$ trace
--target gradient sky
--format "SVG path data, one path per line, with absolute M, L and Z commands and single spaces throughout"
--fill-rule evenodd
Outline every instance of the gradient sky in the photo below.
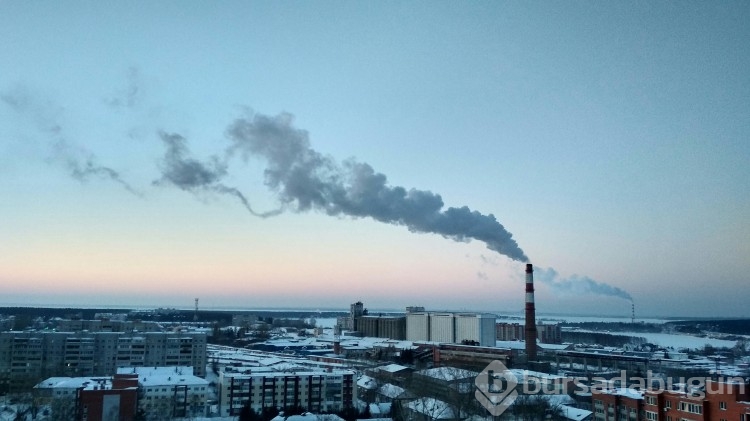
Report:
M 78 2 L 0 1 L 0 304 L 191 306 L 198 296 L 202 306 L 343 308 L 359 299 L 372 309 L 421 305 L 431 309 L 520 311 L 523 305 L 523 264 L 487 249 L 481 241 L 462 243 L 365 218 L 333 217 L 317 212 L 287 212 L 267 219 L 252 216 L 232 197 L 205 192 L 196 194 L 153 182 L 161 177 L 164 149 L 159 132 L 184 135 L 193 158 L 203 160 L 225 152 L 227 126 L 249 108 L 264 115 L 293 114 L 295 127 L 308 131 L 311 148 L 339 162 L 353 157 L 387 176 L 389 184 L 439 193 L 446 206 L 464 207 L 497 217 L 537 267 L 555 269 L 562 279 L 578 274 L 629 292 L 640 316 L 750 316 L 750 24 L 750 3 L 743 1 L 701 2 L 585 2 L 193 1 Z M 537 281 L 538 311 L 630 316 L 630 301 L 580 290 L 564 292 Z M 232 161 L 225 181 L 240 190 L 259 211 L 278 209 L 278 196 L 264 184 L 264 160 Z M 133 191 L 107 177 L 74 177 L 69 164 L 87 162 L 116 171 Z

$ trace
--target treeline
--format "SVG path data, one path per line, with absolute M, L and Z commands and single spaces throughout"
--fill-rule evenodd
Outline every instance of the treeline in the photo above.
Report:
M 663 328 L 662 324 L 644 323 L 609 322 L 579 322 L 575 323 L 565 322 L 560 324 L 565 327 L 571 327 L 581 329 L 590 330 L 624 332 L 624 331 L 631 332 L 658 333 L 662 332 Z
M 128 313 L 132 310 L 126 309 L 113 309 L 111 308 L 103 309 L 61 308 L 35 307 L 0 307 L 0 315 L 21 317 L 68 318 L 93 319 L 96 313 L 108 313 L 117 314 Z
M 600 332 L 591 332 L 569 331 L 564 330 L 562 333 L 562 340 L 564 343 L 587 344 L 596 344 L 611 347 L 622 347 L 628 344 L 634 344 L 639 345 L 647 342 L 646 338 L 612 334 Z
M 688 333 L 714 332 L 739 335 L 750 335 L 750 319 L 716 319 L 688 321 L 671 321 L 664 324 L 677 332 Z
M 54 318 L 92 320 L 100 313 L 113 314 L 125 314 L 129 320 L 136 320 L 164 322 L 188 322 L 192 321 L 218 323 L 222 325 L 231 325 L 233 315 L 248 315 L 257 316 L 260 320 L 326 318 L 335 318 L 349 313 L 328 311 L 324 312 L 312 311 L 243 311 L 217 310 L 199 310 L 196 314 L 195 310 L 162 308 L 151 310 L 116 308 L 61 308 L 39 307 L 0 307 L 0 316 L 16 316 L 17 325 L 24 327 L 30 324 L 31 320 L 41 317 L 46 321 Z

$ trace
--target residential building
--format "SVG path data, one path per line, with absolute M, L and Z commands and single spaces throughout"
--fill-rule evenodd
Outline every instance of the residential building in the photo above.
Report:
M 638 417 L 643 410 L 644 396 L 643 392 L 627 388 L 618 388 L 614 389 L 601 391 L 592 395 L 592 400 L 594 411 L 594 419 L 597 421 L 639 421 L 643 419 Z
M 66 332 L 26 331 L 24 332 L 0 332 L 0 392 L 10 392 L 29 388 L 44 378 L 54 376 L 103 376 L 115 374 L 117 367 L 144 366 L 193 366 L 197 376 L 205 376 L 206 358 L 206 335 L 202 333 L 164 332 L 150 332 L 135 334 L 120 332 Z
M 125 374 L 117 374 L 110 377 L 51 377 L 34 386 L 36 403 L 49 406 L 55 419 L 62 419 L 96 421 L 110 420 L 131 421 L 135 419 L 138 394 L 138 383 L 137 376 Z
M 118 368 L 118 375 L 132 375 L 136 376 L 141 395 L 138 405 L 146 414 L 167 418 L 195 417 L 207 415 L 208 406 L 209 382 L 202 378 L 195 376 L 192 367 L 174 366 L 172 367 L 126 367 Z
M 595 421 L 621 421 L 625 420 L 666 421 L 750 421 L 750 383 L 745 379 L 737 379 L 707 380 L 703 386 L 675 385 L 670 388 L 653 388 L 642 391 L 636 391 L 632 389 L 615 389 L 591 394 Z
M 264 408 L 273 408 L 300 407 L 313 413 L 328 412 L 335 412 L 352 407 L 357 391 L 354 371 L 346 370 L 330 370 L 332 371 L 298 372 L 273 372 L 247 373 L 221 372 L 219 379 L 219 408 L 221 416 L 237 416 L 244 405 L 249 404 L 256 413 L 260 413 Z
M 140 332 L 159 332 L 163 330 L 162 326 L 159 323 L 151 321 L 129 320 L 120 320 L 105 317 L 93 320 L 73 319 L 54 319 L 54 325 L 57 331 L 64 332 L 80 332 L 84 331 L 91 332 L 123 332 L 127 333 Z

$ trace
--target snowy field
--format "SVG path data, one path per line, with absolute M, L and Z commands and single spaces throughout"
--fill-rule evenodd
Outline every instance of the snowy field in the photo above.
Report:
M 682 335 L 662 333 L 617 332 L 614 334 L 622 335 L 644 337 L 648 342 L 667 347 L 672 347 L 675 349 L 686 348 L 690 349 L 703 348 L 707 343 L 714 347 L 735 347 L 736 341 L 700 337 L 688 335 Z

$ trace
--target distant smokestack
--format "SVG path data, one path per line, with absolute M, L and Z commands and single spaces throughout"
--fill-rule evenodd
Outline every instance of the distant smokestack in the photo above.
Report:
M 634 303 L 631 303 L 631 323 L 635 324 L 635 314 Z
M 537 358 L 537 332 L 535 318 L 534 290 L 533 281 L 533 268 L 532 264 L 526 264 L 526 283 L 525 306 L 525 344 L 527 359 L 529 361 L 535 361 Z

